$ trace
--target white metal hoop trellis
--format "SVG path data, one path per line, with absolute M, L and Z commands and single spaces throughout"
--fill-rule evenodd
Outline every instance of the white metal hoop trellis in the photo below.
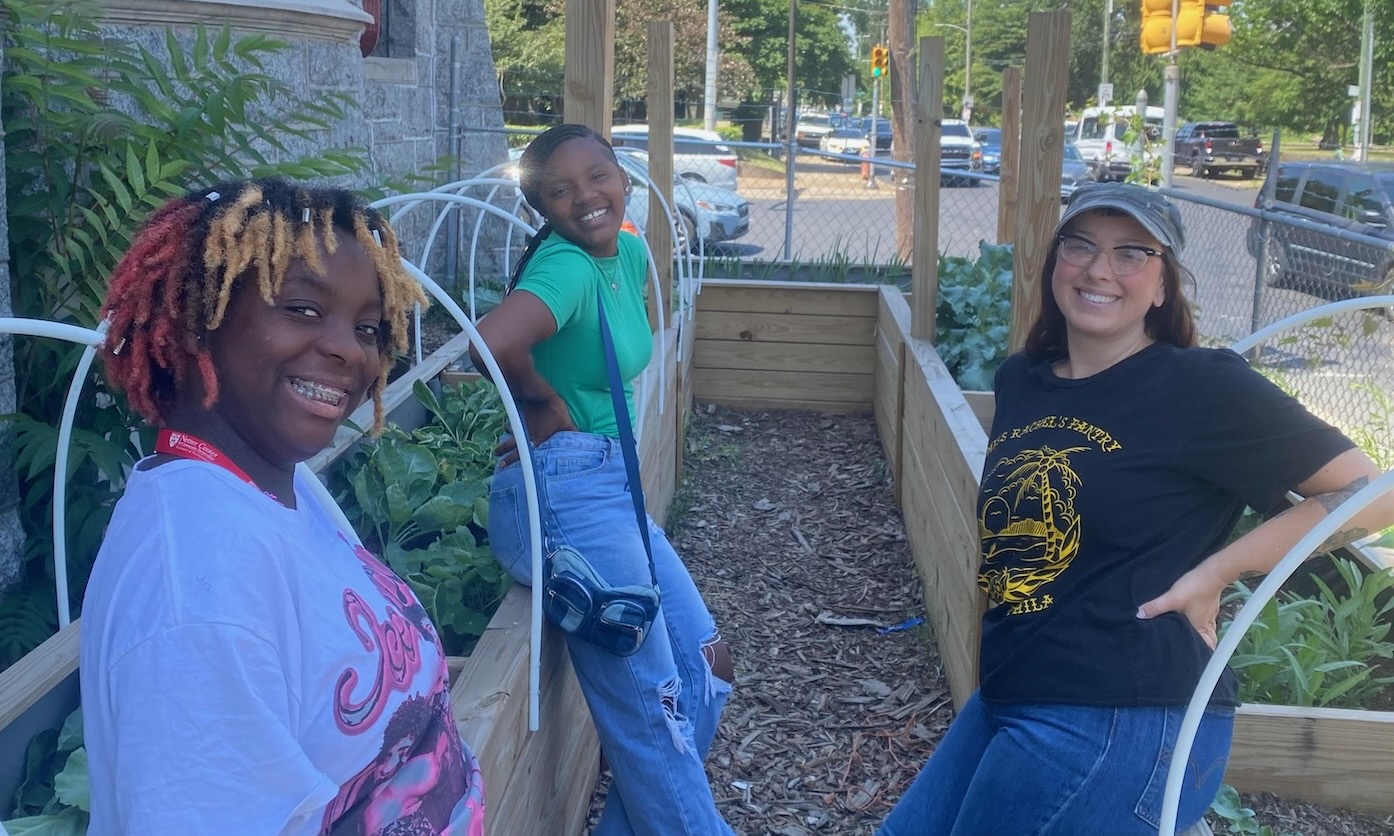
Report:
M 1174 836 L 1187 763 L 1202 716 L 1223 672 L 1237 649 L 1244 634 L 1258 618 L 1260 612 L 1303 562 L 1352 517 L 1394 487 L 1394 471 L 1390 471 L 1363 488 L 1332 511 L 1293 547 L 1268 575 L 1233 619 L 1204 670 L 1187 708 L 1171 757 L 1162 806 L 1159 836 Z
M 85 346 L 76 368 L 66 396 L 58 433 L 55 455 L 53 499 L 53 531 L 57 617 L 60 630 L 71 623 L 66 558 L 66 480 L 72 433 L 78 401 L 97 348 L 103 344 L 108 324 L 104 322 L 94 329 L 47 321 L 21 318 L 0 318 L 0 333 L 60 339 Z

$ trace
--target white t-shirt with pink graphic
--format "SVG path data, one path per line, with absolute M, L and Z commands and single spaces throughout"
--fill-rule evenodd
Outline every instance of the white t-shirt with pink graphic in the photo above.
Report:
M 407 585 L 339 528 L 318 500 L 297 483 L 297 510 L 287 509 L 223 469 L 203 462 L 175 461 L 133 474 L 113 516 L 89 582 L 82 613 L 80 678 L 91 787 L 91 836 L 115 834 L 282 834 L 298 836 L 482 836 L 482 784 L 476 760 L 460 739 L 450 711 L 445 660 L 434 627 Z

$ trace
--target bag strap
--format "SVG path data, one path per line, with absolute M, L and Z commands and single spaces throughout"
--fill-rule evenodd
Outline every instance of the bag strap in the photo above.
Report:
M 602 343 L 606 358 L 609 383 L 618 431 L 626 465 L 629 492 L 633 501 L 636 518 L 648 559 L 652 584 L 656 590 L 658 585 L 645 507 L 638 456 L 630 417 L 624 394 L 613 337 L 605 313 L 602 290 L 598 286 L 596 299 Z

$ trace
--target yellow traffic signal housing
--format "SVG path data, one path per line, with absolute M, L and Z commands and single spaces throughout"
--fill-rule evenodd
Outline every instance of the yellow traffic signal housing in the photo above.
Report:
M 871 74 L 873 78 L 879 78 L 888 75 L 888 49 L 880 45 L 875 45 L 871 51 Z
M 1206 5 L 1198 45 L 1205 49 L 1210 49 L 1227 44 L 1231 40 L 1232 34 L 1231 21 L 1225 9 L 1232 0 L 1211 0 Z
M 1163 54 L 1171 50 L 1170 32 L 1171 28 L 1172 0 L 1142 0 L 1141 12 L 1142 16 L 1140 39 L 1141 47 L 1144 54 Z
M 1180 0 L 1177 4 L 1176 33 L 1176 46 L 1211 48 L 1224 45 L 1230 41 L 1232 33 L 1229 17 L 1222 11 L 1232 0 Z M 1140 39 L 1142 50 L 1145 54 L 1164 54 L 1171 50 L 1172 0 L 1142 0 L 1142 25 Z

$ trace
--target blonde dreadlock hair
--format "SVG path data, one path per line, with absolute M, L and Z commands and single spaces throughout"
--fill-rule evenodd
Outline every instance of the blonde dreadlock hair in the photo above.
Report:
M 104 353 L 107 377 L 114 387 L 125 392 L 132 408 L 153 424 L 161 427 L 174 403 L 179 384 L 191 373 L 200 374 L 206 395 L 202 407 L 211 408 L 218 396 L 217 375 L 203 337 L 221 326 L 234 288 L 241 283 L 272 305 L 293 259 L 302 259 L 311 270 L 322 275 L 325 269 L 321 251 L 331 254 L 337 250 L 336 229 L 352 234 L 370 256 L 378 278 L 383 306 L 383 328 L 380 333 L 381 363 L 377 382 L 372 388 L 375 433 L 384 425 L 382 394 L 396 357 L 407 350 L 408 317 L 413 305 L 429 303 L 419 284 L 402 269 L 396 236 L 384 218 L 346 189 L 297 185 L 278 178 L 221 183 L 166 203 L 149 218 L 112 274 L 101 315 L 111 321 Z M 200 347 L 190 354 L 185 336 L 193 335 Z

